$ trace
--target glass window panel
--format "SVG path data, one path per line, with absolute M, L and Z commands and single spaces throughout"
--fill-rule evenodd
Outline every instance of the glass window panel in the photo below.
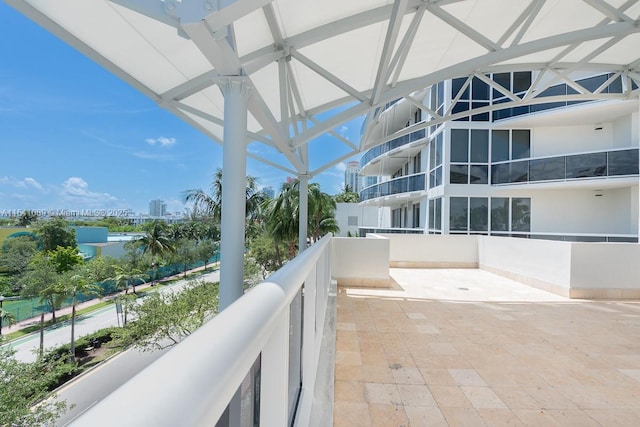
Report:
M 552 86 L 544 90 L 538 97 L 548 97 L 553 96 L 566 95 L 567 91 L 567 85 L 565 84 L 561 84 L 553 86 Z
M 530 232 L 530 206 L 531 202 L 530 198 L 512 198 L 512 212 L 511 231 Z
M 443 229 L 442 228 L 441 223 L 442 225 L 442 198 L 438 198 L 435 202 L 436 202 L 435 207 L 435 220 L 434 229 L 439 230 Z
M 493 162 L 497 162 L 509 160 L 509 130 L 493 130 L 492 133 L 491 150 L 492 154 L 491 158 Z
M 521 159 L 530 157 L 530 130 L 512 130 L 512 160 Z
M 577 82 L 586 89 L 592 93 L 596 90 L 604 83 L 605 83 L 608 78 L 609 77 L 605 74 L 597 76 L 579 80 Z
M 511 73 L 497 73 L 493 75 L 493 80 L 500 85 L 506 89 L 511 90 Z M 500 92 L 494 89 L 493 92 L 493 97 L 494 99 L 506 96 Z
M 431 172 L 430 171 L 429 182 L 429 188 L 434 188 L 436 185 L 436 174 L 435 170 Z
M 429 161 L 429 168 L 430 170 L 436 167 L 436 142 L 437 141 L 433 140 L 430 142 Z
M 516 93 L 527 91 L 531 85 L 531 72 L 514 72 L 513 77 L 513 92 Z
M 470 200 L 470 231 L 488 231 L 488 198 L 483 198 L 471 197 Z
M 528 161 L 522 161 L 510 163 L 510 177 L 509 182 L 515 183 L 518 182 L 528 182 Z
M 608 176 L 625 175 L 634 175 L 639 173 L 639 158 L 638 149 L 631 149 L 633 150 L 628 150 L 609 152 L 608 155 Z
M 564 179 L 565 175 L 565 157 L 557 157 L 555 158 L 551 158 L 531 160 L 529 164 L 530 172 L 529 181 L 535 181 L 558 180 Z
M 469 169 L 469 184 L 488 184 L 488 165 L 471 165 Z
M 435 201 L 433 200 L 429 200 L 428 205 L 429 203 L 429 228 L 432 229 L 436 227 L 434 227 L 435 223 Z
M 458 101 L 454 106 L 452 110 L 452 114 L 460 113 L 463 112 L 468 111 L 470 107 L 469 102 L 463 101 Z M 459 121 L 468 121 L 470 117 L 466 116 L 465 116 L 454 120 Z
M 475 114 L 471 116 L 471 120 L 474 121 L 489 121 L 490 116 L 489 112 L 484 112 L 486 113 Z M 472 109 L 477 109 L 489 106 L 489 102 L 473 102 L 472 105 Z
M 471 162 L 478 163 L 487 163 L 488 161 L 489 134 L 488 130 L 471 130 Z
M 441 165 L 442 163 L 442 159 L 443 139 L 443 135 L 441 132 L 436 138 L 436 157 L 435 155 L 436 161 L 436 165 Z
M 509 198 L 491 198 L 491 231 L 508 231 L 509 217 Z
M 566 157 L 566 178 L 582 178 L 589 177 L 606 176 L 607 172 L 606 153 L 591 153 L 593 154 L 588 154 L 569 156 Z
M 439 82 L 437 85 L 438 106 L 439 108 L 444 102 L 444 82 Z
M 451 98 L 454 99 L 464 84 L 466 82 L 467 78 L 457 78 L 452 80 L 452 85 Z M 464 91 L 460 99 L 467 100 L 469 99 L 469 88 L 467 85 L 467 87 Z
M 455 165 L 453 163 L 450 167 L 450 184 L 468 184 L 468 165 Z
M 468 143 L 469 131 L 465 129 L 451 129 L 451 162 L 468 162 Z
M 510 182 L 509 178 L 510 164 L 506 163 L 504 164 L 492 165 L 492 169 L 491 182 L 493 184 L 502 184 Z
M 607 87 L 608 93 L 622 93 L 622 80 L 620 76 L 617 77 L 617 78 L 613 80 L 613 82 Z
M 489 100 L 489 86 L 485 82 L 481 80 L 476 77 L 474 77 L 472 81 L 472 100 Z
M 467 231 L 468 228 L 467 223 L 467 211 L 468 213 L 467 204 L 467 197 L 450 197 L 450 230 L 455 231 Z
M 435 178 L 436 186 L 438 186 L 442 185 L 442 166 L 441 166 L 436 169 L 435 174 L 436 175 Z

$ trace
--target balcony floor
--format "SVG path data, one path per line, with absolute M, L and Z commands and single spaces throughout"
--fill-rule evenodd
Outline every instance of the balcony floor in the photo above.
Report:
M 397 289 L 339 288 L 335 376 L 334 426 L 521 426 L 637 426 L 640 419 L 640 302 L 570 300 L 479 270 L 443 270 L 391 269 L 391 275 L 399 285 Z

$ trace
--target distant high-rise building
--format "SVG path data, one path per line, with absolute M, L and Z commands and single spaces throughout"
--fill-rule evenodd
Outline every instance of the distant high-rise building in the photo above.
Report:
M 345 180 L 344 184 L 346 189 L 347 185 L 349 189 L 354 192 L 359 193 L 361 189 L 360 177 L 359 172 L 359 161 L 352 161 L 348 162 L 345 171 Z
M 274 198 L 275 196 L 275 192 L 273 188 L 274 187 L 268 186 L 264 187 L 263 187 L 262 191 L 266 198 Z
M 151 200 L 149 204 L 149 215 L 154 217 L 158 217 L 165 216 L 166 214 L 166 210 L 167 206 L 165 202 L 164 201 L 159 199 L 154 199 L 156 200 Z

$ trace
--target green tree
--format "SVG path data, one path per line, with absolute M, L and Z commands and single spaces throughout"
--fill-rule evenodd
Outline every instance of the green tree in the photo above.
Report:
M 284 242 L 287 247 L 288 256 L 290 259 L 294 257 L 296 252 L 299 230 L 299 197 L 298 180 L 288 183 L 283 183 L 281 189 L 280 194 L 275 198 L 266 200 L 263 204 L 263 209 L 265 218 L 266 228 L 268 232 L 273 238 L 275 242 Z M 279 247 L 277 244 L 274 249 L 279 252 Z M 282 258 L 278 252 L 278 259 Z
M 213 240 L 207 239 L 199 242 L 196 248 L 196 259 L 204 263 L 204 269 L 206 270 L 209 259 L 213 256 L 214 252 L 217 248 L 217 244 Z
M 312 238 L 314 242 L 319 240 L 322 236 L 328 233 L 335 233 L 339 232 L 339 228 L 335 218 L 336 202 L 331 196 L 321 191 L 318 183 L 309 184 L 308 234 Z
M 52 425 L 56 419 L 66 411 L 67 405 L 65 401 L 58 400 L 56 396 L 46 399 L 49 394 L 48 388 L 52 382 L 52 376 L 57 374 L 58 367 L 62 362 L 55 360 L 27 363 L 19 362 L 13 355 L 15 351 L 8 349 L 0 349 L 0 426 L 37 426 Z
M 37 235 L 41 238 L 44 251 L 53 251 L 59 246 L 64 248 L 69 247 L 76 247 L 76 239 L 75 230 L 69 227 L 67 221 L 62 218 L 53 218 L 41 224 L 37 231 Z
M 33 211 L 29 210 L 25 210 L 18 219 L 16 223 L 16 226 L 23 227 L 27 227 L 36 221 L 38 217 L 37 213 Z
M 214 179 L 211 185 L 211 195 L 200 189 L 194 189 L 183 191 L 183 198 L 185 202 L 193 202 L 196 210 L 212 217 L 218 223 L 220 223 L 221 217 L 222 195 L 222 180 L 223 172 L 219 167 L 214 175 Z M 248 221 L 252 221 L 256 219 L 260 212 L 261 205 L 265 198 L 264 193 L 258 189 L 258 182 L 257 178 L 250 176 L 246 176 L 246 192 L 245 196 L 246 204 L 246 217 Z
M 359 203 L 360 199 L 358 193 L 354 192 L 350 186 L 346 185 L 339 194 L 335 195 L 334 198 L 335 202 L 340 203 Z
M 65 293 L 71 295 L 72 300 L 71 327 L 70 354 L 70 358 L 72 362 L 76 362 L 75 355 L 75 331 L 76 309 L 79 294 L 82 294 L 86 296 L 96 296 L 100 294 L 101 289 L 89 280 L 89 273 L 84 266 L 79 266 L 72 270 L 68 270 L 65 275 L 61 276 L 61 286 L 65 289 Z
M 175 251 L 174 246 L 168 234 L 168 226 L 165 222 L 158 220 L 154 220 L 146 225 L 145 229 L 146 235 L 135 241 L 143 248 L 143 253 L 151 255 L 152 259 L 156 261 L 164 255 Z
M 13 274 L 19 276 L 25 272 L 31 259 L 37 251 L 37 242 L 32 238 L 28 236 L 19 236 L 7 239 L 4 243 L 2 252 L 0 252 L 0 267 Z
M 219 284 L 200 281 L 192 281 L 180 292 L 170 292 L 165 294 L 155 293 L 148 295 L 141 304 L 131 304 L 129 308 L 135 315 L 136 320 L 129 323 L 118 332 L 120 341 L 125 345 L 134 345 L 143 349 L 161 349 L 176 344 L 212 318 L 217 313 Z
M 184 277 L 186 278 L 186 273 L 189 265 L 193 263 L 198 260 L 198 256 L 197 252 L 196 241 L 185 238 L 180 238 L 175 244 L 175 250 L 172 257 L 172 261 L 181 264 Z
M 279 255 L 285 251 L 286 251 L 286 246 L 281 243 L 276 242 L 268 233 L 264 232 L 250 241 L 248 245 L 249 253 L 248 255 L 260 266 L 262 278 L 265 279 L 269 273 L 274 272 L 282 266 L 282 261 Z
M 79 253 L 77 248 L 75 246 L 71 247 L 66 247 L 58 246 L 54 251 L 50 251 L 49 255 L 50 259 L 58 273 L 63 273 L 71 270 L 77 265 L 83 262 L 83 258 Z
M 22 289 L 20 294 L 26 298 L 39 298 L 42 303 L 47 303 L 51 311 L 54 324 L 56 321 L 56 311 L 60 306 L 65 297 L 64 292 L 59 286 L 59 274 L 55 265 L 47 254 L 39 252 L 33 258 L 29 264 L 27 270 L 19 280 L 18 283 Z

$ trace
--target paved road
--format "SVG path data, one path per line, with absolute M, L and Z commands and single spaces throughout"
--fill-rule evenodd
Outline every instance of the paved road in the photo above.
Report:
M 118 319 L 116 313 L 115 306 L 109 306 L 91 313 L 81 316 L 76 319 L 75 332 L 75 337 L 80 337 L 104 328 L 118 325 Z M 19 360 L 27 362 L 31 362 L 36 360 L 36 353 L 39 346 L 39 334 L 35 333 L 16 340 L 2 346 L 16 349 L 15 357 Z M 45 348 L 50 348 L 65 344 L 70 342 L 70 322 L 64 322 L 57 325 L 45 329 L 44 340 L 44 344 Z M 187 284 L 187 280 L 181 280 L 162 288 L 159 292 L 171 292 L 178 291 Z M 219 281 L 219 270 L 217 270 L 198 277 L 211 282 Z

